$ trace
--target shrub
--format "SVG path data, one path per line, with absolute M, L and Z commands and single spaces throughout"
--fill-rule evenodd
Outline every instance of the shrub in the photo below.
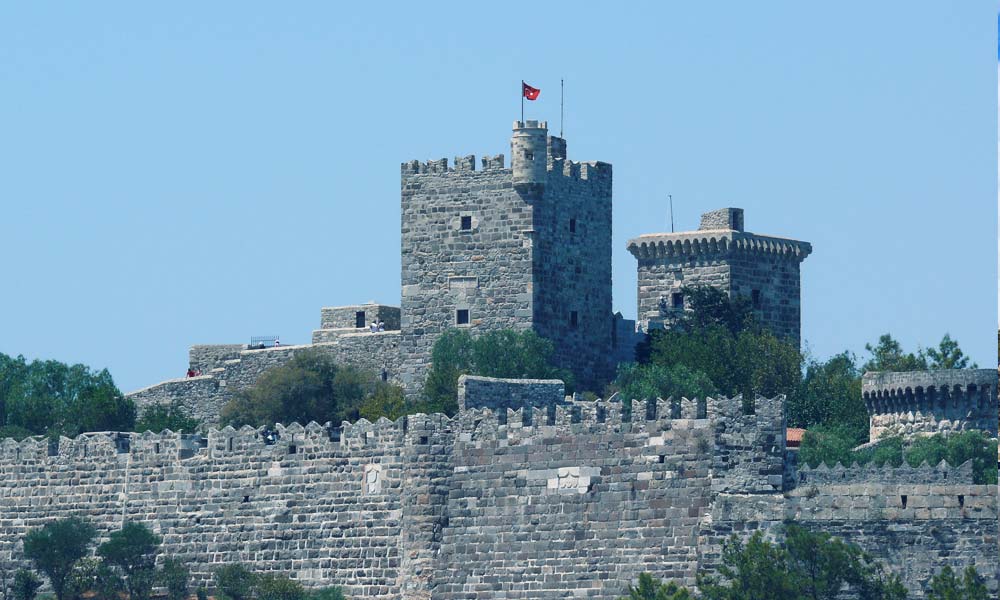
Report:
M 306 592 L 301 584 L 284 576 L 269 574 L 258 576 L 256 587 L 256 600 L 305 600 L 307 596 Z
M 571 372 L 554 366 L 554 346 L 551 341 L 539 336 L 533 331 L 494 330 L 474 338 L 466 329 L 448 329 L 436 340 L 432 350 L 432 365 L 424 385 L 425 411 L 430 412 L 443 412 L 453 416 L 457 411 L 457 385 L 459 377 L 463 374 L 502 378 L 559 379 L 565 381 L 567 394 L 573 392 L 573 378 Z
M 620 600 L 687 600 L 691 598 L 690 592 L 688 590 L 681 588 L 672 582 L 664 583 L 659 580 L 654 578 L 648 573 L 640 573 L 638 581 L 638 586 L 634 587 L 629 584 L 628 591 L 628 595 L 620 598 Z
M 320 423 L 331 422 L 337 426 L 344 421 L 355 421 L 360 417 L 362 406 L 366 411 L 366 417 L 372 421 L 385 414 L 382 410 L 398 410 L 395 400 L 401 397 L 401 391 L 396 391 L 395 386 L 380 381 L 376 374 L 347 365 L 339 365 L 327 354 L 314 350 L 298 351 L 288 363 L 268 370 L 258 380 L 254 386 L 240 393 L 223 408 L 221 418 L 224 423 L 234 425 L 268 426 L 278 423 L 298 422 L 303 424 L 313 421 Z
M 934 466 L 944 460 L 953 466 L 960 466 L 971 459 L 975 483 L 997 485 L 998 481 L 997 468 L 997 459 L 998 451 L 996 439 L 991 439 L 983 432 L 975 430 L 949 434 L 941 434 L 913 439 L 905 454 L 907 463 L 914 467 L 925 461 Z
M 97 600 L 120 600 L 120 596 L 126 591 L 123 579 L 98 558 L 84 558 L 76 565 L 67 585 L 68 595 L 77 600 L 82 600 L 85 596 Z
M 164 560 L 158 574 L 158 581 L 166 590 L 166 595 L 169 600 L 185 600 L 189 594 L 189 584 L 190 574 L 186 565 L 180 560 L 173 558 L 169 558 Z
M 691 370 L 683 365 L 665 366 L 657 364 L 640 365 L 635 363 L 624 363 L 619 365 L 614 385 L 618 388 L 623 401 L 627 403 L 634 399 L 643 400 L 659 398 L 704 398 L 715 395 L 717 391 L 711 380 L 704 373 Z
M 988 600 L 989 594 L 986 586 L 974 567 L 968 566 L 961 578 L 957 576 L 950 566 L 946 565 L 941 572 L 935 575 L 929 583 L 925 599 L 930 600 Z
M 34 600 L 38 590 L 42 584 L 41 580 L 33 573 L 25 569 L 19 569 L 15 574 L 12 589 L 12 593 L 14 600 Z
M 189 433 L 197 430 L 200 425 L 198 420 L 190 416 L 181 404 L 175 401 L 169 404 L 153 404 L 144 409 L 134 429 L 138 432 L 150 431 L 157 433 L 167 429 L 176 432 L 184 431 Z
M 215 570 L 214 575 L 216 588 L 223 598 L 231 600 L 249 600 L 253 597 L 257 576 L 243 565 L 236 563 L 222 566 Z
M 322 588 L 312 591 L 309 595 L 310 600 L 345 600 L 345 597 L 340 587 L 325 587 L 327 588 Z

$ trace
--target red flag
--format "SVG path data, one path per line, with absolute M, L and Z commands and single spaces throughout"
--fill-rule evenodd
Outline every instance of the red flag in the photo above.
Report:
M 528 99 L 532 101 L 536 100 L 540 93 L 540 89 L 532 87 L 525 83 L 522 79 L 522 89 L 523 97 Z

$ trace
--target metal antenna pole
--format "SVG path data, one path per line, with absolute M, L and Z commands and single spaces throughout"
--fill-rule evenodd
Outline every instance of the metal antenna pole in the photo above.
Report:
M 560 83 L 561 92 L 560 99 L 560 138 L 564 137 L 563 131 L 564 113 L 564 80 L 561 78 Z
M 670 206 L 670 215 L 671 233 L 674 233 L 674 220 L 673 213 L 672 194 L 668 195 Z

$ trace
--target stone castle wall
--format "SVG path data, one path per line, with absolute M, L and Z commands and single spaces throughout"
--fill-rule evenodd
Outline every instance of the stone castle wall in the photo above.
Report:
M 988 581 L 995 594 L 1000 573 L 998 565 L 998 529 L 997 486 L 972 484 L 971 463 L 958 468 L 945 465 L 895 468 L 864 467 L 800 469 L 798 487 L 788 492 L 783 516 L 809 528 L 823 531 L 860 545 L 900 575 L 914 597 L 920 597 L 923 587 L 945 564 L 960 572 L 972 564 Z
M 633 401 L 629 412 L 615 401 L 586 402 L 567 398 L 561 404 L 515 410 L 466 409 L 453 419 L 438 415 L 413 415 L 389 422 L 278 427 L 276 439 L 263 430 L 210 430 L 207 435 L 151 434 L 89 434 L 51 446 L 46 439 L 0 442 L 0 562 L 24 563 L 19 543 L 25 532 L 57 517 L 78 515 L 95 522 L 104 537 L 127 519 L 142 520 L 163 536 L 166 552 L 187 560 L 200 582 L 221 562 L 244 561 L 257 570 L 289 572 L 308 586 L 343 585 L 348 596 L 375 598 L 569 598 L 581 594 L 615 597 L 643 571 L 691 585 L 698 570 L 717 566 L 725 538 L 760 530 L 777 537 L 786 518 L 859 544 L 903 574 L 916 597 L 930 575 L 946 563 L 959 568 L 974 563 L 996 589 L 997 522 L 996 487 L 972 485 L 969 465 L 890 469 L 828 467 L 785 470 L 783 399 L 757 399 L 754 414 L 743 414 L 741 399 Z M 464 395 L 484 395 L 480 405 L 490 405 L 511 381 L 466 377 Z M 543 382 L 535 382 L 541 396 L 551 396 Z
M 998 429 L 998 372 L 992 369 L 951 369 L 947 370 L 908 372 L 873 372 L 864 374 L 862 382 L 862 395 L 870 416 L 870 438 L 873 442 L 886 434 L 910 435 L 969 430 L 983 430 L 996 437 Z
M 243 344 L 213 344 L 211 345 L 194 345 L 189 350 L 189 368 L 207 374 L 212 370 L 223 366 L 226 361 L 238 359 L 242 351 L 247 349 L 247 346 Z
M 226 360 L 200 377 L 175 379 L 126 394 L 141 409 L 153 404 L 167 404 L 178 402 L 188 413 L 206 424 L 217 424 L 223 406 L 237 393 L 254 385 L 261 375 L 269 369 L 285 364 L 298 352 L 309 350 L 329 355 L 340 364 L 349 364 L 370 371 L 391 382 L 398 382 L 402 357 L 400 350 L 400 335 L 398 331 L 372 332 L 342 334 L 329 342 L 297 346 L 282 346 L 256 350 L 241 350 L 236 359 Z

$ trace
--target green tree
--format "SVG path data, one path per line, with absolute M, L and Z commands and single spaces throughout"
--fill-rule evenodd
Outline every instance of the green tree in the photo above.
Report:
M 224 565 L 215 570 L 214 575 L 216 588 L 223 598 L 230 600 L 251 600 L 255 591 L 257 576 L 243 565 L 238 563 Z
M 42 584 L 41 580 L 33 573 L 25 569 L 21 569 L 15 572 L 12 589 L 12 593 L 14 600 L 34 600 L 38 590 Z
M 345 600 L 341 587 L 325 587 L 312 591 L 309 595 L 310 600 Z
M 901 344 L 887 333 L 880 336 L 876 345 L 866 344 L 865 348 L 872 356 L 862 367 L 862 372 L 877 371 L 920 371 L 929 369 L 925 352 L 908 353 L 903 350 Z
M 898 577 L 886 573 L 882 567 L 856 546 L 824 533 L 813 532 L 789 522 L 785 527 L 785 542 L 781 545 L 766 541 L 761 532 L 756 532 L 745 543 L 734 536 L 723 544 L 722 563 L 718 570 L 719 577 L 699 573 L 698 586 L 702 596 L 708 600 L 835 600 L 848 590 L 864 600 L 903 600 L 907 594 Z
M 681 289 L 687 308 L 674 326 L 687 331 L 696 331 L 716 326 L 724 327 L 734 336 L 745 330 L 756 327 L 751 299 L 740 295 L 732 296 L 716 288 L 708 286 L 686 286 Z
M 166 558 L 163 563 L 158 573 L 157 578 L 159 582 L 166 590 L 166 595 L 169 600 L 185 600 L 189 594 L 189 587 L 190 575 L 189 570 L 185 564 L 180 560 L 175 558 Z
M 167 404 L 152 404 L 145 408 L 135 426 L 135 431 L 140 432 L 150 431 L 156 433 L 169 429 L 174 432 L 184 431 L 190 433 L 196 431 L 200 425 L 200 421 L 189 415 L 184 407 L 178 401 Z
M 22 355 L 15 358 L 0 354 L 0 427 L 17 427 L 16 433 L 26 430 L 35 435 L 64 435 L 73 437 L 85 431 L 131 430 L 135 420 L 135 405 L 121 394 L 107 370 L 94 371 L 83 365 L 69 365 L 56 361 L 33 361 L 29 364 Z
M 774 600 L 797 599 L 796 590 L 788 574 L 787 553 L 784 549 L 764 539 L 762 533 L 756 532 L 745 543 L 734 535 L 730 539 L 723 543 L 722 562 L 718 569 L 719 578 L 701 573 L 698 576 L 698 589 L 706 600 Z
M 869 433 L 869 422 L 867 410 L 861 396 L 861 375 L 854 356 L 849 351 L 834 356 L 824 362 L 813 360 L 806 361 L 804 374 L 794 393 L 789 396 L 786 405 L 789 426 L 809 429 L 819 425 L 841 429 L 855 445 L 867 442 Z
M 162 540 L 145 525 L 137 522 L 126 522 L 119 531 L 111 533 L 108 540 L 98 547 L 97 554 L 113 569 L 117 571 L 124 581 L 130 600 L 144 600 L 148 599 L 156 579 L 155 561 Z
M 734 336 L 725 326 L 709 325 L 704 328 L 690 331 L 670 330 L 654 331 L 650 337 L 649 363 L 669 367 L 681 365 L 693 372 L 701 372 L 707 375 L 719 393 L 732 397 L 740 393 L 749 401 L 757 395 L 772 397 L 779 394 L 792 394 L 800 383 L 802 358 L 797 348 L 777 338 L 767 330 L 759 328 L 744 329 Z
M 377 394 L 385 402 L 393 392 L 385 390 L 390 385 L 380 381 L 375 374 L 347 365 L 339 365 L 327 354 L 313 350 L 299 352 L 286 364 L 270 369 L 261 376 L 253 387 L 240 393 L 222 409 L 222 422 L 237 426 L 246 424 L 257 426 L 296 422 L 303 423 L 314 421 L 321 423 L 331 422 L 337 425 L 344 421 L 356 421 L 361 415 L 361 407 L 366 400 Z M 379 418 L 373 411 L 379 406 L 376 402 L 368 405 L 368 418 Z
M 683 365 L 669 367 L 657 364 L 621 363 L 618 368 L 618 373 L 613 385 L 618 389 L 621 396 L 626 402 L 636 399 L 675 398 L 703 398 L 716 395 L 717 391 L 711 380 L 704 373 L 692 371 Z
M 376 382 L 374 389 L 362 402 L 359 408 L 360 416 L 373 422 L 383 416 L 391 420 L 407 414 L 407 407 L 402 388 L 383 382 Z
M 950 566 L 945 565 L 941 572 L 932 578 L 927 589 L 925 599 L 930 600 L 988 600 L 989 593 L 982 579 L 978 574 L 975 568 L 971 566 L 967 567 L 962 577 L 957 576 Z
M 23 549 L 25 557 L 32 561 L 37 570 L 45 574 L 49 581 L 57 600 L 65 600 L 66 583 L 77 562 L 86 555 L 96 533 L 94 527 L 75 516 L 50 523 L 38 529 L 30 531 L 24 538 Z
M 947 332 L 940 341 L 937 348 L 927 348 L 926 355 L 929 360 L 929 369 L 954 369 L 977 368 L 975 363 L 970 364 L 970 360 L 964 353 L 959 346 L 957 341 L 953 340 Z
M 464 374 L 504 378 L 562 379 L 566 384 L 568 393 L 572 391 L 573 383 L 572 373 L 554 366 L 554 346 L 551 341 L 539 336 L 533 331 L 495 330 L 474 338 L 466 329 L 449 329 L 437 338 L 432 351 L 432 366 L 425 381 L 424 392 L 427 412 L 444 412 L 453 416 L 457 410 L 457 383 L 460 376 Z
M 906 462 L 912 466 L 917 466 L 925 462 L 934 466 L 944 460 L 952 466 L 958 466 L 972 460 L 974 483 L 981 484 L 998 485 L 997 458 L 998 453 L 997 440 L 989 438 L 984 432 L 975 430 L 946 434 L 940 434 L 912 439 L 905 453 Z
M 307 594 L 303 586 L 299 583 L 284 576 L 268 574 L 257 577 L 255 599 L 258 600 L 306 600 Z
M 638 585 L 634 587 L 629 584 L 628 591 L 628 595 L 622 597 L 618 600 L 688 600 L 692 597 L 689 591 L 672 582 L 665 583 L 653 577 L 648 573 L 640 573 L 638 581 Z
M 857 444 L 854 433 L 847 427 L 834 425 L 818 425 L 807 430 L 802 440 L 798 455 L 799 462 L 810 466 L 814 468 L 824 463 L 830 466 L 840 463 L 846 466 L 857 460 L 852 451 Z

